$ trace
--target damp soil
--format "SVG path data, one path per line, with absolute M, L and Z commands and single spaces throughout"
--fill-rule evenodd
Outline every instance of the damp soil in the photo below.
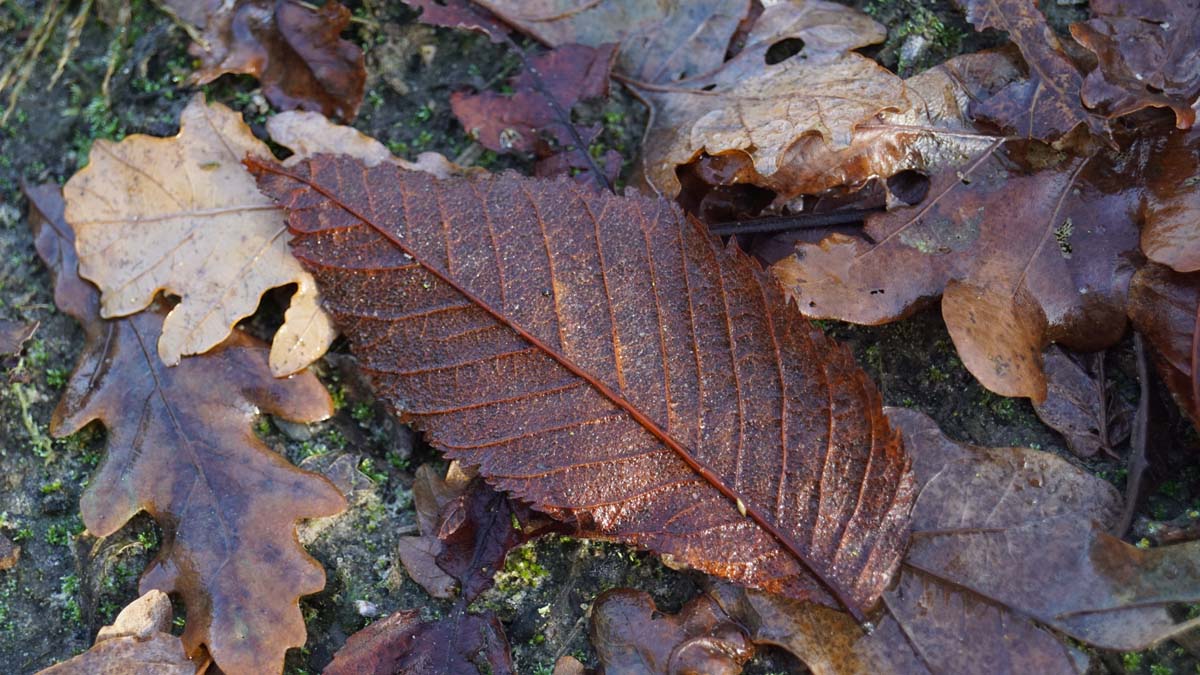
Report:
M 261 137 L 268 107 L 252 78 L 228 76 L 200 89 L 187 83 L 192 64 L 186 35 L 148 1 L 133 0 L 129 30 L 117 31 L 91 16 L 57 83 L 50 85 L 75 3 L 31 67 L 28 83 L 11 107 L 5 90 L 0 109 L 13 108 L 6 126 L 0 127 L 0 319 L 38 323 L 22 354 L 0 361 L 0 533 L 22 548 L 16 566 L 0 572 L 0 673 L 30 673 L 83 651 L 123 605 L 137 596 L 137 577 L 159 548 L 162 533 L 144 514 L 107 539 L 87 534 L 77 513 L 80 493 L 103 454 L 105 432 L 98 423 L 65 440 L 48 438 L 50 415 L 83 344 L 80 327 L 54 308 L 48 275 L 37 260 L 20 190 L 21 181 L 61 183 L 85 163 L 93 140 L 139 133 L 168 136 L 176 131 L 179 111 L 196 90 L 241 112 Z M 306 647 L 289 652 L 287 673 L 318 673 L 350 634 L 396 609 L 422 607 L 431 617 L 449 609 L 409 580 L 395 554 L 396 539 L 415 530 L 410 488 L 417 465 L 440 461 L 435 452 L 390 418 L 357 379 L 352 360 L 339 345 L 316 368 L 339 406 L 328 422 L 305 426 L 264 418 L 256 429 L 269 445 L 303 467 L 328 474 L 348 493 L 351 508 L 342 516 L 304 524 L 300 537 L 327 571 L 327 589 L 301 601 L 309 637 Z M 475 145 L 449 112 L 449 93 L 459 89 L 500 89 L 519 69 L 518 57 L 478 36 L 422 26 L 401 3 L 350 3 L 359 19 L 347 34 L 367 50 L 368 92 L 355 126 L 403 157 L 434 150 L 464 164 L 529 171 L 529 158 L 498 156 Z M 556 658 L 567 653 L 595 665 L 587 634 L 587 608 L 600 591 L 625 586 L 649 591 L 663 611 L 674 612 L 699 591 L 696 577 L 664 567 L 654 556 L 617 545 L 552 537 L 516 550 L 493 588 L 477 602 L 502 618 L 520 673 L 549 674 Z M 999 398 L 980 387 L 961 365 L 935 307 L 894 325 L 867 328 L 824 322 L 820 326 L 848 344 L 879 385 L 886 405 L 913 407 L 931 415 L 952 438 L 990 446 L 1031 446 L 1069 456 L 1060 436 L 1040 423 L 1027 400 Z M 996 44 L 1003 36 L 974 34 L 948 2 L 867 0 L 856 4 L 889 27 L 888 41 L 868 53 L 905 76 L 957 54 Z M 1140 522 L 1170 520 L 1194 508 L 1200 478 L 1186 463 L 1194 443 L 1177 411 L 1156 382 L 1159 401 L 1154 414 L 1166 440 L 1156 448 Z M 647 115 L 640 102 L 618 89 L 608 102 L 584 110 L 586 119 L 603 124 L 600 147 L 623 153 L 627 179 Z M 47 4 L 33 0 L 0 2 L 0 65 L 17 57 Z M 1114 654 L 1095 660 L 1101 672 L 1147 672 L 1155 664 L 1192 669 L 1172 644 L 1133 660 Z M 1130 339 L 1106 356 L 1121 395 L 1135 401 L 1138 390 Z M 746 669 L 753 674 L 805 672 L 801 665 L 782 651 L 766 650 Z M 268 332 L 287 297 L 287 291 L 268 295 L 250 331 Z M 1124 487 L 1124 460 L 1120 458 L 1086 463 L 1086 468 Z M 1087 6 L 1043 2 L 1058 26 L 1079 18 Z M 109 61 L 118 59 L 106 94 L 101 89 Z M 187 618 L 180 606 L 177 631 Z

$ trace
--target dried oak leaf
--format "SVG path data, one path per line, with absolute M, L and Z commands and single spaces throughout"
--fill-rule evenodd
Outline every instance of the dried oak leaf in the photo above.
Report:
M 1083 76 L 1068 56 L 1034 0 L 957 0 L 976 30 L 995 29 L 1007 32 L 1009 37 L 1020 49 L 1029 69 L 1028 79 L 1013 83 L 971 108 L 972 115 L 1026 138 L 1047 141 L 1057 140 L 1082 124 L 1099 137 L 1107 138 L 1110 133 L 1106 120 L 1089 112 L 1080 98 Z
M 261 81 L 264 96 L 275 106 L 283 110 L 299 109 L 319 111 L 328 116 L 353 121 L 364 96 L 366 74 L 363 50 L 339 36 L 350 23 L 351 12 L 338 2 L 329 0 L 320 9 L 312 9 L 292 0 L 240 0 L 216 3 L 209 0 L 204 4 L 187 0 L 167 0 L 166 4 L 182 17 L 203 28 L 201 40 L 192 46 L 190 53 L 200 59 L 200 69 L 191 77 L 192 84 L 206 84 L 227 73 L 248 73 Z
M 1189 133 L 1170 133 L 1163 143 L 1155 148 L 1155 160 L 1147 165 L 1144 201 L 1142 207 L 1145 220 L 1141 235 L 1141 247 L 1146 256 L 1156 262 L 1167 265 L 1180 272 L 1200 272 L 1200 129 L 1194 129 Z
M 888 413 L 911 449 L 920 492 L 914 512 L 913 538 L 896 586 L 883 594 L 887 612 L 868 636 L 845 614 L 759 592 L 720 586 L 711 593 L 731 615 L 746 626 L 753 641 L 780 645 L 802 658 L 817 674 L 920 673 L 963 675 L 1014 672 L 1081 675 L 1086 669 L 1086 657 L 1057 637 L 1053 630 L 1098 648 L 1122 651 L 1141 650 L 1195 627 L 1198 620 L 1177 623 L 1167 608 L 1200 597 L 1200 543 L 1141 550 L 1104 533 L 1120 512 L 1120 497 L 1109 484 L 1049 453 L 1023 448 L 982 448 L 949 441 L 926 415 L 909 410 L 889 409 Z
M 650 595 L 642 591 L 622 588 L 606 591 L 596 598 L 590 610 L 590 638 L 602 665 L 601 674 L 616 675 L 739 675 L 744 663 L 754 655 L 755 649 L 742 628 L 728 617 L 718 604 L 704 594 L 690 601 L 675 615 L 662 615 Z
M 515 151 L 533 153 L 540 159 L 534 170 L 540 175 L 566 174 L 573 169 L 588 171 L 593 164 L 589 156 L 582 155 L 601 130 L 599 125 L 588 128 L 573 123 L 570 111 L 580 101 L 608 96 L 611 69 L 616 55 L 615 45 L 603 45 L 597 48 L 569 43 L 528 59 L 528 66 L 510 80 L 511 96 L 488 91 L 474 94 L 456 91 L 450 98 L 451 108 L 463 127 L 486 148 L 502 153 Z M 621 165 L 621 155 L 610 149 L 600 161 L 601 170 L 610 183 L 615 180 Z
M 1135 274 L 1130 286 L 1129 315 L 1136 329 L 1142 333 L 1156 350 L 1156 368 L 1179 405 L 1196 426 L 1200 429 L 1200 398 L 1195 395 L 1193 365 L 1197 360 L 1197 315 L 1200 304 L 1200 274 L 1183 274 L 1161 265 L 1148 264 Z
M 288 168 L 249 159 L 263 190 L 288 208 L 295 254 L 318 276 L 325 302 L 382 398 L 449 457 L 478 467 L 488 482 L 545 513 L 580 524 L 580 529 L 654 550 L 698 569 L 786 595 L 845 605 L 858 614 L 873 605 L 903 550 L 910 486 L 903 447 L 882 416 L 877 392 L 847 351 L 801 320 L 753 261 L 735 248 L 723 248 L 667 201 L 596 193 L 566 180 L 538 180 L 509 174 L 442 181 L 385 164 L 370 168 L 349 159 L 323 156 Z
M 400 610 L 351 636 L 324 671 L 322 675 L 467 675 L 471 673 L 482 675 L 511 675 L 515 672 L 502 624 L 490 612 L 479 614 L 467 613 L 458 606 L 448 617 L 428 622 L 421 621 L 420 610 Z
M 1020 79 L 1019 60 L 1013 51 L 1003 50 L 961 55 L 903 81 L 910 107 L 900 112 L 884 112 L 855 126 L 849 146 L 835 148 L 818 135 L 803 136 L 787 147 L 778 163 L 778 170 L 768 177 L 758 175 L 749 156 L 741 152 L 732 152 L 719 156 L 725 161 L 740 161 L 745 170 L 729 173 L 729 184 L 750 184 L 773 190 L 776 204 L 843 186 L 858 188 L 877 178 L 888 178 L 907 169 L 928 173 L 950 166 L 965 164 L 985 151 L 998 138 L 995 134 L 977 129 L 966 113 L 971 102 L 985 98 L 1005 85 Z
M 101 537 L 113 534 L 141 510 L 150 513 L 164 531 L 164 547 L 140 580 L 141 591 L 156 589 L 179 594 L 190 615 L 182 639 L 188 654 L 194 656 L 204 646 L 224 672 L 231 675 L 279 672 L 287 649 L 305 644 L 305 628 L 297 599 L 324 587 L 324 574 L 319 564 L 305 553 L 296 540 L 295 521 L 335 514 L 345 507 L 340 493 L 322 477 L 297 469 L 257 439 L 252 426 L 260 411 L 298 422 L 314 422 L 332 415 L 332 402 L 319 379 L 307 372 L 284 379 L 273 378 L 267 366 L 267 345 L 239 330 L 205 355 L 168 369 L 152 352 L 166 313 L 161 303 L 129 318 L 104 321 L 95 289 L 77 275 L 73 233 L 62 216 L 62 201 L 49 187 L 31 196 L 37 250 L 55 277 L 55 304 L 82 324 L 87 338 L 84 352 L 51 419 L 50 430 L 56 438 L 70 435 L 97 419 L 109 430 L 106 456 L 81 498 L 81 517 L 90 532 Z
M 101 627 L 93 648 L 69 660 L 40 671 L 36 675 L 195 675 L 204 673 L 209 662 L 206 655 L 194 660 L 188 658 L 180 638 L 170 633 L 172 609 L 168 596 L 160 591 L 151 590 L 132 602 L 119 613 L 112 625 Z
M 987 389 L 1008 396 L 1024 396 L 1041 403 L 1047 395 L 1041 353 L 1053 341 L 1084 352 L 1110 347 L 1124 333 L 1126 290 L 1137 261 L 1140 185 L 1147 170 L 1146 147 L 1158 141 L 1154 137 L 1139 139 L 1128 154 L 1104 153 L 1082 158 L 1061 156 L 1038 143 L 999 141 L 965 168 L 944 170 L 932 178 L 926 201 L 868 218 L 865 232 L 870 241 L 835 233 L 818 244 L 798 243 L 795 255 L 782 260 L 771 268 L 806 315 L 872 325 L 900 319 L 941 295 L 943 317 L 963 363 Z
M 1088 74 L 1083 83 L 1082 98 L 1084 103 L 1111 118 L 1122 116 L 1146 107 L 1164 107 L 1173 110 L 1178 128 L 1188 128 L 1194 125 L 1196 114 L 1195 104 L 1200 93 L 1200 3 L 1195 0 L 1152 0 L 1144 2 L 1130 2 L 1126 0 L 1093 0 L 1088 6 L 1096 18 L 1071 25 L 1070 30 L 1075 40 L 1096 54 L 1099 66 Z
M 205 352 L 226 339 L 235 323 L 255 312 L 263 293 L 272 288 L 296 283 L 297 288 L 271 349 L 271 371 L 280 376 L 298 372 L 325 352 L 336 333 L 319 305 L 315 283 L 288 251 L 284 216 L 258 189 L 240 161 L 247 155 L 271 158 L 270 150 L 252 134 L 240 115 L 217 103 L 206 105 L 198 94 L 182 112 L 180 134 L 166 139 L 134 134 L 117 143 L 100 140 L 93 147 L 88 166 L 73 176 L 64 187 L 67 220 L 77 231 L 81 275 L 101 287 L 103 317 L 125 316 L 146 309 L 160 291 L 181 296 L 181 301 L 166 317 L 156 351 L 169 366 L 179 363 L 181 356 Z
M 756 173 L 767 181 L 784 167 L 787 150 L 807 136 L 813 136 L 837 151 L 850 146 L 856 129 L 886 111 L 900 112 L 910 108 L 902 79 L 852 50 L 883 40 L 884 29 L 857 10 L 817 0 L 800 3 L 777 3 L 766 8 L 748 35 L 744 49 L 711 73 L 666 83 L 627 82 L 652 110 L 644 141 L 642 169 L 648 182 L 662 195 L 673 198 L 681 189 L 676 170 L 703 155 L 742 152 L 750 156 Z M 790 37 L 804 40 L 804 48 L 797 54 L 778 63 L 767 62 L 769 47 Z
M 1078 456 L 1091 457 L 1100 452 L 1116 457 L 1114 448 L 1130 436 L 1134 407 L 1114 392 L 1114 386 L 1104 375 L 1104 354 L 1100 353 L 1086 356 L 1074 356 L 1052 344 L 1042 356 L 1047 383 L 1047 399 L 1033 408 L 1042 421 L 1063 435 L 1069 449 Z M 1079 362 L 1085 357 L 1089 363 L 1088 368 Z
M 38 326 L 38 322 L 23 322 L 0 319 L 0 357 L 19 353 L 23 345 L 32 335 Z

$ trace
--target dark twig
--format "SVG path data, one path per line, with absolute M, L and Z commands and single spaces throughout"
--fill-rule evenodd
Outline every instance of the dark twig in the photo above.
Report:
M 1150 384 L 1145 349 L 1140 333 L 1134 332 L 1134 345 L 1140 389 L 1139 403 L 1132 426 L 1131 447 L 1127 465 L 1127 477 L 1124 508 L 1120 518 L 1111 533 L 1118 538 L 1123 537 L 1129 530 L 1137 507 L 1143 476 L 1148 465 L 1146 454 L 1150 397 Z
M 710 232 L 718 236 L 763 233 L 774 233 L 798 230 L 815 229 L 838 225 L 859 224 L 870 214 L 882 212 L 878 209 L 850 209 L 823 213 L 802 213 L 798 214 L 719 223 L 710 227 Z
M 1190 373 L 1191 377 L 1191 394 L 1192 400 L 1191 404 L 1193 409 L 1200 405 L 1200 368 L 1197 368 L 1197 364 L 1200 363 L 1200 303 L 1198 303 L 1193 331 L 1191 349 Z
M 575 146 L 577 152 L 581 154 L 587 163 L 596 181 L 601 188 L 611 193 L 616 193 L 607 177 L 592 157 L 578 130 L 572 122 L 569 112 L 564 110 L 545 85 L 544 79 L 540 73 L 527 57 L 523 49 L 506 33 L 499 34 L 508 47 L 516 53 L 521 62 L 524 69 L 530 74 L 535 90 L 546 99 L 556 117 L 560 119 L 568 131 Z

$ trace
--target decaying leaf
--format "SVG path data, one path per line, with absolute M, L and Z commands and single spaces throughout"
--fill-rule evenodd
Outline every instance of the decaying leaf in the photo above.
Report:
M 1052 344 L 1043 355 L 1044 370 L 1047 381 L 1047 398 L 1043 403 L 1034 405 L 1036 413 L 1043 422 L 1063 435 L 1069 449 L 1080 457 L 1091 457 L 1101 452 L 1116 457 L 1114 448 L 1130 436 L 1134 407 L 1115 393 L 1113 385 L 1104 375 L 1104 353 L 1075 356 Z M 1080 363 L 1080 359 L 1086 359 L 1087 367 Z
M 1135 274 L 1130 287 L 1129 314 L 1134 326 L 1151 342 L 1158 356 L 1155 360 L 1157 369 L 1183 411 L 1200 427 L 1200 402 L 1195 395 L 1193 365 L 1196 361 L 1197 337 L 1197 315 L 1200 304 L 1200 274 L 1182 274 L 1160 265 L 1148 264 Z
M 1076 649 L 1062 642 L 1051 629 L 1096 647 L 1122 651 L 1141 650 L 1196 626 L 1197 619 L 1178 624 L 1167 609 L 1175 602 L 1191 602 L 1200 592 L 1199 542 L 1144 551 L 1110 536 L 1103 531 L 1119 513 L 1120 497 L 1109 484 L 1051 454 L 1024 448 L 980 448 L 949 441 L 928 417 L 914 411 L 889 408 L 889 417 L 902 432 L 913 455 L 920 492 L 914 512 L 914 536 L 896 585 L 884 594 L 887 613 L 868 636 L 846 615 L 823 607 L 718 583 L 709 594 L 759 642 L 779 645 L 799 656 L 817 674 L 923 673 L 941 675 L 1010 672 L 1082 675 L 1087 659 Z
M 442 181 L 383 163 L 371 169 L 347 158 L 321 157 L 286 168 L 250 159 L 262 189 L 288 208 L 295 254 L 317 274 L 326 302 L 380 396 L 450 457 L 475 466 L 490 483 L 545 513 L 579 523 L 580 529 L 668 554 L 680 563 L 788 596 L 846 606 L 859 615 L 873 605 L 903 550 L 910 489 L 905 454 L 881 414 L 876 390 L 845 349 L 804 323 L 752 261 L 735 248 L 723 248 L 667 201 L 596 193 L 564 179 L 553 181 L 502 175 Z
M 456 588 L 468 604 L 493 585 L 493 575 L 502 568 L 507 554 L 511 549 L 549 532 L 563 530 L 558 523 L 496 492 L 479 479 L 470 479 L 454 462 L 444 480 L 432 475 L 429 467 L 419 468 L 413 490 L 415 507 L 422 536 L 402 537 L 398 543 L 398 552 L 410 576 L 436 598 L 454 597 Z
M 644 143 L 643 171 L 650 184 L 664 196 L 673 197 L 681 190 L 675 170 L 703 154 L 714 155 L 738 151 L 750 156 L 756 173 L 769 181 L 784 165 L 784 156 L 791 146 L 811 134 L 836 151 L 850 146 L 855 129 L 885 111 L 901 112 L 910 108 L 902 80 L 870 59 L 851 51 L 884 39 L 883 29 L 857 10 L 816 0 L 799 3 L 775 3 L 766 8 L 749 34 L 744 49 L 712 73 L 667 83 L 635 82 L 630 85 L 652 109 Z M 802 38 L 806 46 L 797 54 L 773 65 L 766 60 L 770 46 L 787 38 Z
M 1084 78 L 1066 53 L 1034 0 L 957 0 L 977 30 L 994 29 L 1007 32 L 1009 37 L 1019 48 L 1028 66 L 1030 78 L 1008 85 L 990 98 L 972 107 L 971 114 L 1026 138 L 1053 142 L 1082 124 L 1099 137 L 1107 137 L 1110 131 L 1104 118 L 1088 113 L 1079 96 Z
M 32 335 L 38 326 L 37 322 L 21 322 L 0 319 L 0 356 L 4 356 L 19 353 L 23 345 Z
M 492 14 L 471 0 L 402 0 L 412 8 L 421 10 L 419 20 L 428 25 L 475 31 L 486 35 L 495 43 L 503 42 L 509 29 Z
M 1168 107 L 1174 112 L 1179 129 L 1192 127 L 1196 116 L 1195 102 L 1200 94 L 1200 4 L 1195 0 L 1162 0 L 1147 2 L 1131 2 L 1127 0 L 1093 0 L 1088 7 L 1096 18 L 1070 26 L 1073 37 L 1097 55 L 1098 67 L 1088 74 L 1083 84 L 1082 98 L 1085 103 L 1112 118 L 1122 116 L 1146 107 Z
M 284 216 L 257 189 L 241 162 L 244 156 L 273 157 L 265 144 L 255 138 L 240 116 L 219 103 L 206 104 L 200 94 L 183 110 L 179 135 L 167 139 L 133 134 L 119 143 L 100 141 L 93 145 L 89 165 L 70 179 L 63 190 L 67 203 L 66 218 L 77 231 L 81 275 L 101 287 L 103 317 L 126 316 L 149 307 L 160 290 L 182 297 L 164 322 L 157 352 L 168 365 L 176 365 L 184 355 L 203 353 L 225 340 L 236 322 L 254 313 L 264 291 L 293 283 L 298 287 L 271 348 L 271 370 L 279 376 L 295 373 L 323 354 L 335 335 L 332 326 L 319 305 L 315 283 L 288 251 Z
M 608 95 L 610 71 L 616 55 L 615 45 L 604 45 L 598 48 L 569 44 L 529 58 L 527 67 L 510 80 L 511 96 L 488 91 L 477 93 L 454 92 L 450 99 L 452 110 L 468 133 L 486 148 L 503 153 L 515 151 L 534 153 L 539 159 L 536 169 L 538 175 L 553 175 L 575 169 L 588 170 L 592 164 L 587 148 L 602 129 L 598 124 L 588 129 L 572 122 L 570 110 L 581 101 Z M 615 180 L 621 164 L 621 154 L 609 149 L 599 168 L 610 182 Z
M 202 39 L 189 50 L 200 59 L 200 67 L 192 78 L 193 84 L 205 84 L 227 73 L 248 73 L 261 80 L 264 97 L 281 110 L 299 109 L 319 111 L 328 116 L 350 121 L 355 117 L 364 95 L 366 74 L 362 49 L 339 36 L 349 24 L 351 13 L 346 7 L 332 0 L 315 9 L 287 0 L 232 0 L 224 2 L 183 0 L 165 0 L 167 4 L 180 16 L 202 29 Z
M 807 316 L 873 324 L 897 320 L 942 295 L 942 314 L 964 364 L 986 388 L 1006 396 L 1024 396 L 1041 403 L 1047 394 L 1040 353 L 1053 341 L 1084 352 L 1109 347 L 1124 334 L 1127 285 L 1136 265 L 1140 194 L 1155 137 L 1135 141 L 1135 150 L 1082 157 L 1062 156 L 1037 143 L 997 143 L 966 167 L 946 170 L 933 177 L 926 201 L 868 218 L 865 231 L 870 241 L 836 234 L 817 244 L 799 243 L 795 255 L 777 263 L 772 269 Z
M 332 515 L 345 508 L 341 495 L 325 478 L 297 469 L 258 440 L 252 426 L 260 411 L 298 422 L 318 421 L 332 414 L 332 401 L 320 381 L 309 372 L 278 380 L 268 370 L 267 345 L 237 329 L 212 351 L 168 369 L 153 352 L 167 311 L 161 302 L 127 319 L 101 320 L 98 293 L 77 274 L 73 232 L 62 217 L 62 199 L 45 188 L 30 193 L 37 250 L 55 277 L 55 304 L 83 324 L 87 345 L 50 422 L 53 436 L 67 437 L 97 419 L 109 430 L 106 456 L 81 498 L 81 516 L 89 531 L 98 537 L 112 535 L 141 510 L 149 513 L 164 531 L 163 548 L 141 579 L 142 592 L 155 589 L 178 594 L 188 608 L 188 621 L 181 640 L 190 656 L 206 648 L 223 672 L 233 675 L 279 672 L 287 649 L 305 644 L 305 629 L 297 599 L 324 587 L 323 569 L 298 544 L 294 528 L 297 520 Z
M 101 628 L 93 648 L 71 659 L 41 671 L 37 675 L 200 675 L 206 671 L 208 663 L 206 655 L 194 660 L 188 658 L 180 638 L 170 634 L 172 610 L 168 596 L 160 591 L 151 590 L 132 602 L 119 613 L 112 625 Z
M 736 675 L 741 672 L 741 666 L 754 655 L 755 649 L 740 626 L 729 618 L 716 602 L 704 594 L 689 602 L 675 615 L 662 615 L 648 593 L 631 589 L 613 589 L 598 596 L 591 607 L 590 637 L 606 674 L 643 675 Z
M 476 4 L 483 6 L 508 23 L 547 45 L 581 44 L 596 47 L 605 44 L 619 44 L 618 69 L 623 76 L 642 82 L 663 84 L 711 72 L 721 66 L 731 39 L 740 25 L 751 13 L 751 0 L 662 0 L 655 2 L 640 0 L 605 0 L 597 2 L 581 2 L 577 0 L 477 0 Z
M 466 675 L 474 673 L 481 675 L 512 675 L 514 671 L 507 641 L 499 621 L 492 613 L 478 614 L 468 613 L 459 608 L 443 619 L 429 622 L 422 622 L 419 610 L 401 610 L 351 636 L 324 671 L 322 675 Z
M 1145 221 L 1141 235 L 1141 247 L 1146 256 L 1156 262 L 1167 265 L 1180 272 L 1200 272 L 1200 128 L 1188 133 L 1170 134 L 1155 154 L 1155 158 L 1147 167 L 1147 179 L 1143 207 Z

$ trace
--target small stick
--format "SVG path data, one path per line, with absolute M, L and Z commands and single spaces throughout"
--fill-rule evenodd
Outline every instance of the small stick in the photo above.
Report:
M 881 212 L 877 209 L 852 209 L 823 213 L 809 213 L 753 219 L 744 221 L 733 221 L 716 224 L 709 228 L 711 234 L 722 236 L 739 234 L 774 233 L 797 230 L 816 229 L 838 225 L 861 224 L 868 215 Z
M 1150 385 L 1145 350 L 1140 333 L 1134 332 L 1134 347 L 1136 354 L 1138 375 L 1140 386 L 1140 395 L 1138 407 L 1133 424 L 1125 494 L 1125 505 L 1120 518 L 1112 531 L 1113 535 L 1120 538 L 1126 534 L 1131 526 L 1136 509 L 1143 476 L 1148 465 L 1146 453 L 1150 396 Z

